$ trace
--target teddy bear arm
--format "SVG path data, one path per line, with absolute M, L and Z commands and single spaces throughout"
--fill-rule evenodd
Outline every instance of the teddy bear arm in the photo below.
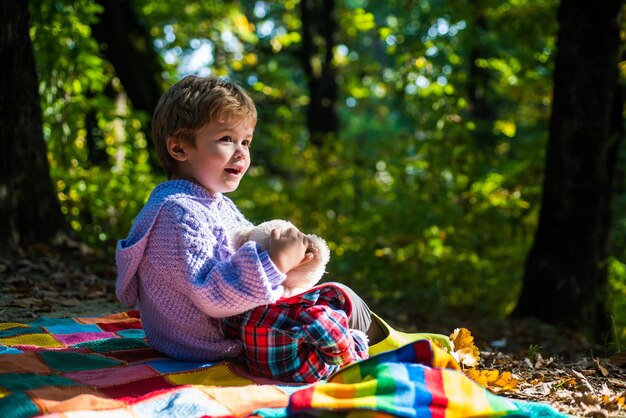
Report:
M 253 228 L 247 228 L 236 231 L 231 238 L 232 242 L 233 248 L 238 249 L 242 246 L 247 242 L 250 241 L 250 237 L 253 230 Z

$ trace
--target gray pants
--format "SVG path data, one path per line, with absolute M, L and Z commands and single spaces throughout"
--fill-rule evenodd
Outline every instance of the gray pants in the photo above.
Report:
M 371 312 L 369 308 L 362 298 L 355 293 L 351 288 L 341 283 L 333 282 L 332 284 L 339 286 L 347 293 L 352 303 L 352 312 L 348 320 L 348 324 L 351 329 L 359 330 L 366 333 L 370 326 L 372 321 Z
M 337 285 L 343 289 L 348 295 L 352 303 L 352 312 L 348 320 L 348 324 L 351 329 L 359 330 L 367 334 L 370 345 L 374 344 L 380 341 L 385 337 L 385 333 L 381 326 L 372 318 L 371 311 L 365 301 L 350 288 L 342 283 L 332 282 L 332 284 Z

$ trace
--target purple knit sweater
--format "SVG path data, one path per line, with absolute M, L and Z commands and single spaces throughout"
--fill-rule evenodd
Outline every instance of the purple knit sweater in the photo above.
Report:
M 235 252 L 229 242 L 230 232 L 250 224 L 229 199 L 219 194 L 211 195 L 199 185 L 185 180 L 174 180 L 159 184 L 153 191 L 148 201 L 135 220 L 128 237 L 118 243 L 116 250 L 116 262 L 118 269 L 116 293 L 121 302 L 127 305 L 138 305 L 144 329 L 149 342 L 153 348 L 174 358 L 193 361 L 208 361 L 237 356 L 241 353 L 241 342 L 223 337 L 219 318 L 238 314 L 258 306 L 275 302 L 283 293 L 282 283 L 286 277 L 275 266 L 265 251 L 252 242 L 248 242 Z

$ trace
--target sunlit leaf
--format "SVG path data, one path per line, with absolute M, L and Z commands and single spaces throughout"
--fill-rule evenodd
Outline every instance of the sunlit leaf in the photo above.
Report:
M 450 340 L 452 344 L 452 353 L 451 353 L 460 364 L 467 367 L 476 367 L 480 360 L 480 352 L 474 343 L 474 339 L 470 331 L 465 328 L 457 328 L 450 336 Z

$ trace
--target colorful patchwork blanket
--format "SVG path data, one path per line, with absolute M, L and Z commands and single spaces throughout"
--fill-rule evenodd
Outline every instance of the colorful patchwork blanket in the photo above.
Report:
M 288 384 L 251 376 L 238 362 L 198 363 L 173 360 L 151 349 L 146 342 L 137 310 L 99 317 L 54 319 L 41 318 L 29 323 L 0 323 L 0 418 L 42 417 L 55 418 L 194 417 L 248 417 L 325 416 L 473 417 L 531 416 L 520 405 L 504 398 L 493 395 L 457 371 L 431 367 L 435 353 L 429 341 L 422 340 L 344 368 L 325 382 L 309 385 Z
M 314 385 L 295 392 L 291 398 L 288 411 L 290 416 L 305 413 L 309 416 L 331 417 L 349 415 L 351 411 L 360 411 L 359 418 L 365 410 L 371 413 L 365 416 L 432 417 L 452 418 L 457 417 L 488 417 L 492 416 L 507 417 L 523 417 L 527 416 L 515 403 L 505 398 L 493 395 L 458 371 L 433 367 L 436 356 L 430 341 L 420 340 L 393 351 L 382 353 L 367 360 L 349 365 L 330 378 L 325 384 Z

